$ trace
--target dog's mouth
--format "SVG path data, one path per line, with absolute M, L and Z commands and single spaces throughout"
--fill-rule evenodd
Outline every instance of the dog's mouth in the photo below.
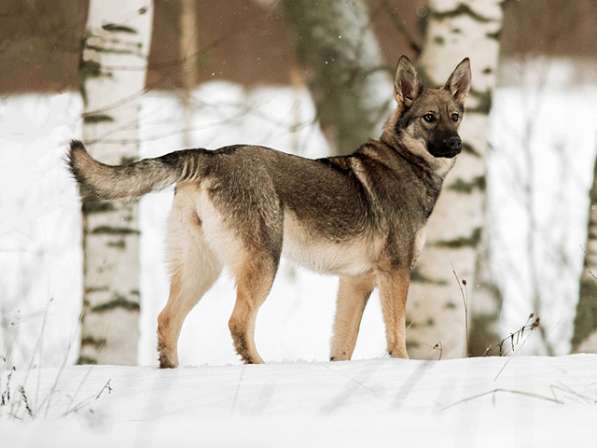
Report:
M 457 136 L 451 136 L 447 138 L 443 138 L 433 141 L 428 144 L 428 150 L 430 154 L 437 158 L 453 158 L 461 152 L 463 147 L 462 140 Z
M 437 158 L 453 158 L 460 154 L 462 150 L 461 148 L 453 148 L 455 149 L 447 148 L 440 148 L 442 149 L 434 148 L 430 148 L 428 149 L 431 155 Z
M 453 158 L 459 154 L 461 153 L 461 149 L 456 149 L 458 150 L 451 150 L 443 151 L 433 155 L 438 158 Z

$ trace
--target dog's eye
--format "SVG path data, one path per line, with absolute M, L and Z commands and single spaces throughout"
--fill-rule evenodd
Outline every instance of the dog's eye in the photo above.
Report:
M 431 123 L 435 122 L 435 116 L 433 114 L 429 113 L 423 116 L 423 118 L 427 123 Z
M 457 122 L 459 119 L 459 114 L 455 113 L 454 112 L 451 116 L 451 119 L 455 122 Z

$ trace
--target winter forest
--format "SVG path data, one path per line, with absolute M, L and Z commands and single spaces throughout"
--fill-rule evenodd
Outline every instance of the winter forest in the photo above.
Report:
M 0 0 L 0 439 L 4 446 L 187 446 L 377 446 L 453 444 L 457 446 L 592 446 L 597 395 L 597 3 L 586 0 Z M 290 218 L 284 212 L 281 258 L 265 300 L 249 306 L 248 341 L 235 339 L 235 323 L 244 283 L 224 264 L 188 298 L 192 303 L 170 320 L 168 298 L 177 294 L 170 253 L 174 183 L 136 199 L 107 201 L 84 198 L 68 163 L 70 140 L 81 140 L 91 157 L 107 165 L 119 165 L 195 147 L 210 150 L 237 145 L 256 145 L 311 159 L 346 156 L 392 129 L 398 129 L 429 87 L 452 93 L 450 81 L 462 59 L 470 58 L 470 85 L 458 129 L 462 144 L 424 228 L 424 245 L 416 263 L 410 266 L 404 325 L 409 360 L 392 352 L 387 308 L 394 295 L 385 293 L 381 273 L 359 299 L 356 282 L 303 267 L 285 256 Z M 335 359 L 336 335 L 351 305 L 353 334 L 346 358 Z M 289 186 L 293 175 L 319 187 L 315 195 L 325 196 L 331 179 L 282 169 L 274 181 Z M 233 168 L 251 170 L 251 183 L 266 197 L 269 190 L 255 161 L 238 158 Z M 164 331 L 159 325 L 174 325 L 174 365 L 164 365 Z M 413 78 L 401 77 L 400 55 L 408 56 L 424 89 L 407 89 Z M 353 247 L 339 245 L 327 255 L 329 263 L 355 263 Z M 183 269 L 209 276 L 214 268 L 201 253 Z M 422 141 L 434 132 L 422 121 L 403 129 Z M 238 352 L 258 347 L 264 364 L 245 363 Z M 194 236 L 181 231 L 180 251 L 192 250 Z M 330 220 L 331 209 L 319 209 L 313 227 Z M 217 261 L 227 256 L 208 241 L 203 246 Z M 247 195 L 238 207 L 260 214 Z M 250 253 L 251 267 L 264 264 L 261 252 Z M 290 192 L 314 207 L 311 197 L 296 189 Z M 244 191 L 241 180 L 223 189 Z M 200 214 L 195 217 L 199 227 L 211 225 Z M 139 177 L 148 179 L 154 174 L 139 168 Z M 259 282 L 250 271 L 246 285 Z M 313 250 L 306 238 L 299 250 Z M 189 184 L 176 184 L 176 196 Z M 396 216 L 407 214 L 397 205 Z

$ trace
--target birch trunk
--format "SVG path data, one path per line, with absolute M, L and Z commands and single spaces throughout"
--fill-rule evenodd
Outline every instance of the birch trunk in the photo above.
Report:
M 408 336 L 409 354 L 416 358 L 428 358 L 440 356 L 434 348 L 441 350 L 441 357 L 458 357 L 467 355 L 467 315 L 471 309 L 465 310 L 465 298 L 469 309 L 477 298 L 471 301 L 471 287 L 474 283 L 477 247 L 481 240 L 484 216 L 485 176 L 484 156 L 487 144 L 486 135 L 492 91 L 495 85 L 499 46 L 499 36 L 502 24 L 502 0 L 430 0 L 426 36 L 422 54 L 419 61 L 422 74 L 428 85 L 442 85 L 456 64 L 465 57 L 471 57 L 472 86 L 466 106 L 466 114 L 460 132 L 465 147 L 452 171 L 445 180 L 442 193 L 427 226 L 427 243 L 415 272 L 409 297 L 410 325 Z M 493 314 L 497 308 L 493 294 L 482 294 L 487 303 L 475 303 L 494 319 Z M 467 284 L 459 285 L 456 277 Z
M 380 47 L 370 25 L 370 20 L 366 4 L 359 0 L 313 2 L 309 0 L 283 0 L 288 21 L 294 29 L 298 60 L 307 71 L 307 83 L 315 103 L 320 127 L 335 154 L 348 154 L 372 137 L 378 137 L 393 100 L 391 78 L 384 69 Z
M 597 157 L 594 164 L 593 184 L 590 193 L 589 220 L 588 224 L 587 239 L 583 269 L 580 279 L 580 284 L 579 301 L 577 305 L 572 338 L 572 352 L 580 352 L 597 353 Z
M 80 66 L 81 91 L 84 102 L 84 117 L 83 136 L 92 155 L 104 163 L 119 164 L 138 157 L 138 121 L 139 101 L 143 92 L 152 24 L 153 8 L 151 0 L 91 0 Z M 139 329 L 139 228 L 137 203 L 103 203 L 87 201 L 83 206 L 84 294 L 81 329 L 80 363 L 136 364 Z

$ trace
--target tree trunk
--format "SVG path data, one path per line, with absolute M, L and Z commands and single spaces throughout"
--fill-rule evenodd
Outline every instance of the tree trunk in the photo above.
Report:
M 499 321 L 503 304 L 503 297 L 500 290 L 494 280 L 494 276 L 491 267 L 491 252 L 489 240 L 489 236 L 492 235 L 491 224 L 486 215 L 485 224 L 483 228 L 482 240 L 479 245 L 476 260 L 473 298 L 470 304 L 470 319 L 468 339 L 468 355 L 473 356 L 479 356 L 495 354 L 496 345 L 502 338 L 499 331 Z
M 589 217 L 588 224 L 587 239 L 583 269 L 580 279 L 580 284 L 579 301 L 577 305 L 572 338 L 572 352 L 582 352 L 597 353 L 597 157 L 594 166 L 593 182 L 590 194 Z
M 307 70 L 307 83 L 315 102 L 320 126 L 335 154 L 348 154 L 369 139 L 380 135 L 383 122 L 393 101 L 391 80 L 386 69 L 383 65 L 381 53 L 376 37 L 371 29 L 369 16 L 365 3 L 359 0 L 313 2 L 309 0 L 283 0 L 288 21 L 295 31 L 298 60 Z
M 427 85 L 442 85 L 454 67 L 463 57 L 471 57 L 472 87 L 466 106 L 466 113 L 460 132 L 465 147 L 452 171 L 445 180 L 442 193 L 427 226 L 427 243 L 415 272 L 409 299 L 410 305 L 409 354 L 418 358 L 438 357 L 438 353 L 432 348 L 440 348 L 443 357 L 458 357 L 467 355 L 467 334 L 472 286 L 475 282 L 475 269 L 478 245 L 481 241 L 484 217 L 486 132 L 492 92 L 495 82 L 499 48 L 499 36 L 502 24 L 502 0 L 430 0 L 425 41 L 419 63 Z M 496 320 L 495 311 L 500 307 L 496 305 L 475 303 L 484 311 L 472 319 L 474 331 L 478 322 L 488 326 L 488 320 Z M 497 299 L 493 294 L 482 294 L 483 299 L 490 302 Z
M 138 157 L 138 118 L 139 102 L 144 88 L 146 67 L 152 24 L 153 8 L 151 0 L 91 0 L 80 66 L 81 91 L 84 102 L 84 117 L 83 135 L 92 156 L 106 163 L 119 164 Z M 83 206 L 84 294 L 81 329 L 80 363 L 136 364 L 139 329 L 139 228 L 137 203 L 105 203 L 86 201 Z
M 181 59 L 184 61 L 182 67 L 182 78 L 183 88 L 181 94 L 181 100 L 184 120 L 183 141 L 183 147 L 188 148 L 192 147 L 192 126 L 193 106 L 192 93 L 197 84 L 198 75 L 197 66 L 198 39 L 197 26 L 197 7 L 196 0 L 182 0 L 181 6 L 180 29 L 180 47 Z

